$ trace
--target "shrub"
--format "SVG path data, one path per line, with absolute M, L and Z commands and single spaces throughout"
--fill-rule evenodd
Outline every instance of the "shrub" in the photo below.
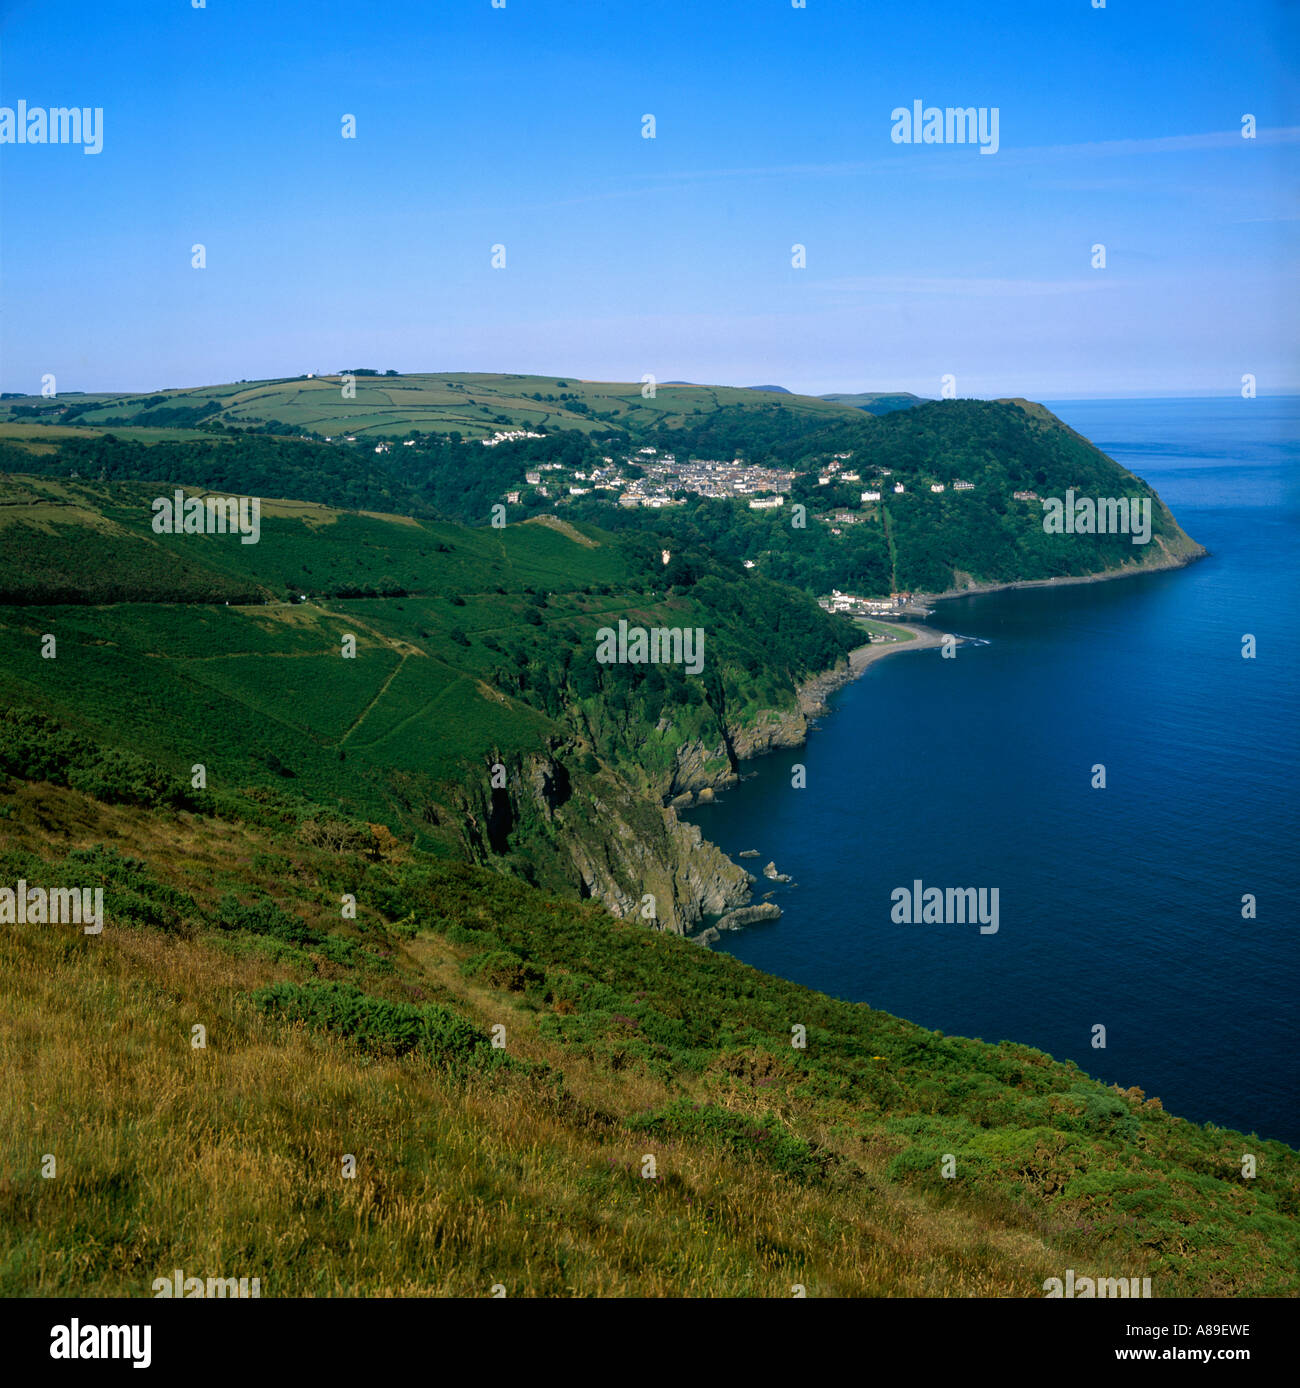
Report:
M 260 898 L 246 907 L 234 895 L 228 893 L 219 902 L 216 914 L 216 923 L 221 929 L 232 930 L 243 929 L 255 934 L 268 936 L 286 943 L 298 945 L 317 944 L 325 938 L 324 932 L 310 926 L 286 912 L 269 897 Z
M 481 1049 L 490 1049 L 486 1038 L 462 1018 L 436 1004 L 413 1005 L 375 998 L 350 984 L 280 983 L 256 991 L 251 998 L 262 1011 L 347 1037 L 364 1049 L 383 1054 L 402 1055 L 418 1052 L 442 1063 L 462 1063 L 475 1057 Z
M 546 975 L 511 952 L 500 950 L 493 950 L 472 957 L 462 965 L 462 970 L 468 977 L 478 977 L 491 987 L 516 992 L 524 992 L 529 986 L 544 984 Z

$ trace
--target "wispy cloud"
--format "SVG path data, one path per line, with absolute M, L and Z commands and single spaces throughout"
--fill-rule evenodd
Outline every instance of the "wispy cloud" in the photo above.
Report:
M 989 277 L 934 277 L 881 275 L 842 278 L 818 282 L 814 287 L 843 292 L 1004 298 L 1011 297 L 1038 297 L 1092 292 L 1116 287 L 1118 282 L 1112 277 L 1101 276 L 1063 280 L 1012 279 Z
M 1186 152 L 1201 152 L 1249 145 L 1238 128 L 1224 131 L 1088 142 L 1058 145 L 1024 147 L 1017 149 L 1003 144 L 1003 153 L 1024 158 L 1039 158 L 1065 156 L 1092 157 L 1107 157 Z M 1300 126 L 1274 127 L 1260 126 L 1253 143 L 1268 145 L 1300 143 Z
M 1260 126 L 1253 142 L 1243 140 L 1240 129 L 1113 140 L 1016 147 L 1007 142 L 1008 122 L 1004 122 L 1004 138 L 998 155 L 989 161 L 933 160 L 928 165 L 914 159 L 907 167 L 909 172 L 951 173 L 973 171 L 985 174 L 1009 163 L 1080 158 L 1106 158 L 1222 150 L 1253 144 L 1273 146 L 1300 144 L 1300 126 L 1271 127 Z M 713 179 L 774 177 L 844 177 L 903 167 L 899 159 L 912 156 L 910 151 L 905 155 L 895 153 L 869 160 L 648 172 L 634 176 L 649 183 L 683 183 Z

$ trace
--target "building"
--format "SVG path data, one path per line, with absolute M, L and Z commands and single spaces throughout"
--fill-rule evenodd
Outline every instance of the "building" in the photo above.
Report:
M 942 493 L 945 489 L 945 485 L 936 483 L 937 484 L 931 484 L 930 489 L 931 493 Z
M 970 482 L 962 480 L 958 480 L 953 483 L 954 490 L 959 491 L 968 491 L 974 489 L 974 484 Z
M 784 497 L 780 495 L 774 497 L 750 500 L 748 504 L 750 509 L 760 510 L 767 509 L 775 509 L 783 506 L 784 502 Z
M 862 502 L 877 502 L 881 500 L 881 492 L 877 490 L 866 490 L 861 495 Z
M 905 490 L 904 484 L 900 483 L 894 485 L 893 489 L 895 494 L 902 494 Z

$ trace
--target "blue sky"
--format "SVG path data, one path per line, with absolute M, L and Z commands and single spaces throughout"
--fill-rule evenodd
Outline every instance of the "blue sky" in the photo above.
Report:
M 72 146 L 0 144 L 0 387 L 31 391 L 52 371 L 61 390 L 138 390 L 347 368 L 558 373 L 596 379 L 773 383 L 808 392 L 903 389 L 934 396 L 949 373 L 960 395 L 1040 397 L 1237 391 L 1249 371 L 1263 394 L 1300 390 L 1298 6 L 1270 0 L 1241 12 L 1221 3 L 963 3 L 754 0 L 651 5 L 580 0 L 387 0 L 382 4 L 170 0 L 129 5 L 0 0 L 0 107 L 102 106 L 104 147 L 96 156 Z M 998 108 L 1000 148 L 891 142 L 893 109 L 927 105 Z M 1241 139 L 1242 114 L 1257 117 L 1258 139 Z M 206 246 L 207 269 L 191 268 L 192 244 Z M 356 115 L 357 139 L 341 138 L 343 114 Z M 1106 245 L 1107 268 L 1091 268 L 1093 243 Z M 791 267 L 793 244 L 806 245 L 807 268 Z M 643 114 L 656 116 L 656 139 L 641 138 Z M 506 269 L 490 265 L 496 243 L 506 246 Z

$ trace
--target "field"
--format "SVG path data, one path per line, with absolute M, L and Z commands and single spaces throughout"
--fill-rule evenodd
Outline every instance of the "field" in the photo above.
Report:
M 150 420 L 169 411 L 203 409 L 211 400 L 218 407 L 206 418 L 226 425 L 259 426 L 272 422 L 327 436 L 404 436 L 412 431 L 482 438 L 504 429 L 602 431 L 614 428 L 674 426 L 729 405 L 755 411 L 779 408 L 793 416 L 832 419 L 857 418 L 855 406 L 818 398 L 720 386 L 658 385 L 653 399 L 644 399 L 640 383 L 593 382 L 561 377 L 458 373 L 355 377 L 355 398 L 344 399 L 342 377 L 316 377 L 163 390 L 150 395 L 66 395 L 51 401 L 32 396 L 0 402 L 0 420 L 8 412 L 10 421 L 0 427 L 22 438 L 38 436 L 43 427 L 67 427 L 66 409 L 74 408 L 78 430 L 130 431 L 124 437 L 203 437 L 201 430 L 150 428 Z M 14 408 L 41 411 L 41 421 L 13 417 Z

